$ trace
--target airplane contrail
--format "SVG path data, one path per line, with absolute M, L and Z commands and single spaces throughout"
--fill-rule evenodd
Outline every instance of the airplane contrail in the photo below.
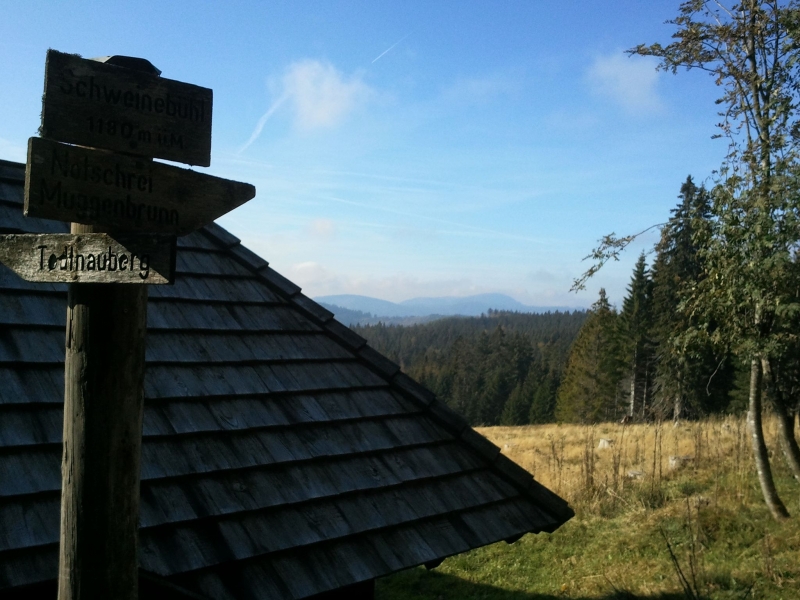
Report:
M 248 140 L 237 152 L 237 154 L 243 153 L 260 135 L 267 121 L 288 98 L 289 94 L 285 93 L 274 102 L 267 111 L 259 120 L 253 132 Z
M 411 32 L 409 32 L 399 40 L 379 55 L 373 60 L 371 64 L 373 64 L 382 57 L 389 52 L 411 34 Z

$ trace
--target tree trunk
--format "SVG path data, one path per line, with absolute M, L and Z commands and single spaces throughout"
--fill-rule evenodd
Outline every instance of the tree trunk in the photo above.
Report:
M 648 406 L 649 380 L 650 380 L 649 364 L 646 360 L 644 370 L 643 385 L 641 407 L 641 417 L 643 421 L 645 419 Z M 658 418 L 661 420 L 661 417 Z
M 776 378 L 768 358 L 762 358 L 762 367 L 768 390 L 778 421 L 781 448 L 788 466 L 796 480 L 800 483 L 800 449 L 794 434 L 794 420 L 788 413 L 782 392 L 777 385 Z
M 637 367 L 637 355 L 635 349 L 633 358 L 631 375 L 629 409 L 628 413 L 631 418 L 633 418 L 635 411 L 635 397 L 636 389 Z
M 779 497 L 774 484 L 762 427 L 761 404 L 762 371 L 760 361 L 758 357 L 754 357 L 751 361 L 751 370 L 748 409 L 747 417 L 755 463 L 759 481 L 765 501 L 770 512 L 775 519 L 780 521 L 788 518 L 789 514 L 785 506 Z
M 673 420 L 675 425 L 677 426 L 680 420 L 682 411 L 682 393 L 676 393 L 674 399 Z
M 628 416 L 633 417 L 635 409 L 635 374 L 631 374 L 630 388 L 629 405 Z

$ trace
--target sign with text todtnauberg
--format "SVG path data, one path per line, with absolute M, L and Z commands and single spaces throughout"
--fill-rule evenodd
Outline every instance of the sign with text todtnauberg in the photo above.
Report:
M 154 235 L 118 236 L 113 237 L 102 233 L 82 234 L 10 234 L 0 235 L 0 260 L 25 280 L 37 282 L 167 284 L 173 282 L 175 266 L 175 245 L 173 237 Z
M 81 58 L 49 49 L 46 61 L 41 136 L 71 143 L 203 166 L 210 166 L 212 111 L 212 90 L 198 86 L 163 78 L 153 74 Z
M 120 231 L 184 235 L 202 227 L 254 197 L 256 189 L 250 184 L 228 180 L 141 158 L 69 145 L 41 138 L 30 138 L 25 184 L 24 211 L 27 216 L 104 226 Z

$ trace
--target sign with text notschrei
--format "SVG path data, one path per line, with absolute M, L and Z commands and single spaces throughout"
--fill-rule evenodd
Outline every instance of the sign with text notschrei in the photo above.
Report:
M 81 234 L 10 234 L 0 235 L 0 261 L 25 280 L 37 282 L 167 284 L 173 282 L 175 266 L 175 245 L 173 237 L 155 235 L 117 236 L 113 237 L 102 233 Z
M 66 142 L 202 166 L 210 166 L 212 111 L 213 90 L 160 77 L 155 74 L 104 63 L 49 49 L 46 61 L 41 136 Z
M 27 281 L 68 283 L 64 380 L 64 415 L 58 597 L 62 600 L 137 600 L 140 481 L 148 288 L 138 284 L 173 283 L 178 236 L 197 230 L 256 196 L 255 187 L 154 161 L 159 158 L 193 165 L 210 166 L 212 90 L 159 77 L 161 72 L 145 58 L 118 55 L 92 60 L 50 50 L 46 58 L 41 137 L 29 140 L 24 192 L 24 213 L 28 216 L 71 222 L 71 234 L 0 234 L 0 261 Z
M 254 197 L 256 189 L 250 184 L 223 179 L 147 159 L 69 145 L 41 138 L 29 138 L 24 211 L 27 216 L 104 226 L 120 231 L 184 235 L 202 227 Z

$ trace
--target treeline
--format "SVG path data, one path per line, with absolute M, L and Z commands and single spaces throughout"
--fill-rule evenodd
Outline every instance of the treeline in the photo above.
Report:
M 710 318 L 688 308 L 696 289 L 715 285 L 708 278 L 715 265 L 708 264 L 709 254 L 703 248 L 705 231 L 710 225 L 712 194 L 688 178 L 681 187 L 678 205 L 662 230 L 650 268 L 643 253 L 636 262 L 620 311 L 609 304 L 605 291 L 601 291 L 574 343 L 557 397 L 555 417 L 560 422 L 594 422 L 616 420 L 626 416 L 638 419 L 692 417 L 726 411 L 739 412 L 747 407 L 750 369 L 720 332 L 742 317 L 733 313 Z M 787 386 L 799 378 L 791 373 L 798 361 L 796 352 L 786 354 L 779 366 Z M 794 396 L 794 388 L 785 395 Z
M 586 318 L 586 311 L 533 314 L 491 310 L 480 317 L 455 317 L 407 327 L 380 324 L 354 327 L 355 331 L 367 339 L 373 348 L 395 361 L 412 377 L 436 393 L 438 397 L 467 418 L 472 425 L 521 424 L 550 422 L 555 418 L 556 396 L 567 362 L 570 348 Z
M 414 316 L 390 317 L 373 315 L 372 313 L 343 307 L 329 303 L 319 302 L 320 305 L 335 314 L 336 319 L 340 322 L 348 326 L 384 324 L 401 325 L 407 326 L 430 322 L 442 318 L 438 315 Z
M 532 314 L 490 310 L 480 318 L 453 317 L 407 327 L 384 323 L 352 326 L 375 349 L 398 363 L 405 372 L 430 389 L 473 425 L 516 425 L 555 422 L 599 422 L 631 417 L 638 420 L 689 417 L 743 409 L 747 402 L 749 372 L 726 345 L 714 344 L 714 320 L 699 328 L 681 304 L 688 291 L 702 281 L 708 268 L 698 242 L 709 215 L 711 194 L 688 178 L 680 188 L 679 203 L 664 226 L 649 267 L 644 253 L 638 259 L 620 309 L 611 305 L 603 289 L 589 311 Z

